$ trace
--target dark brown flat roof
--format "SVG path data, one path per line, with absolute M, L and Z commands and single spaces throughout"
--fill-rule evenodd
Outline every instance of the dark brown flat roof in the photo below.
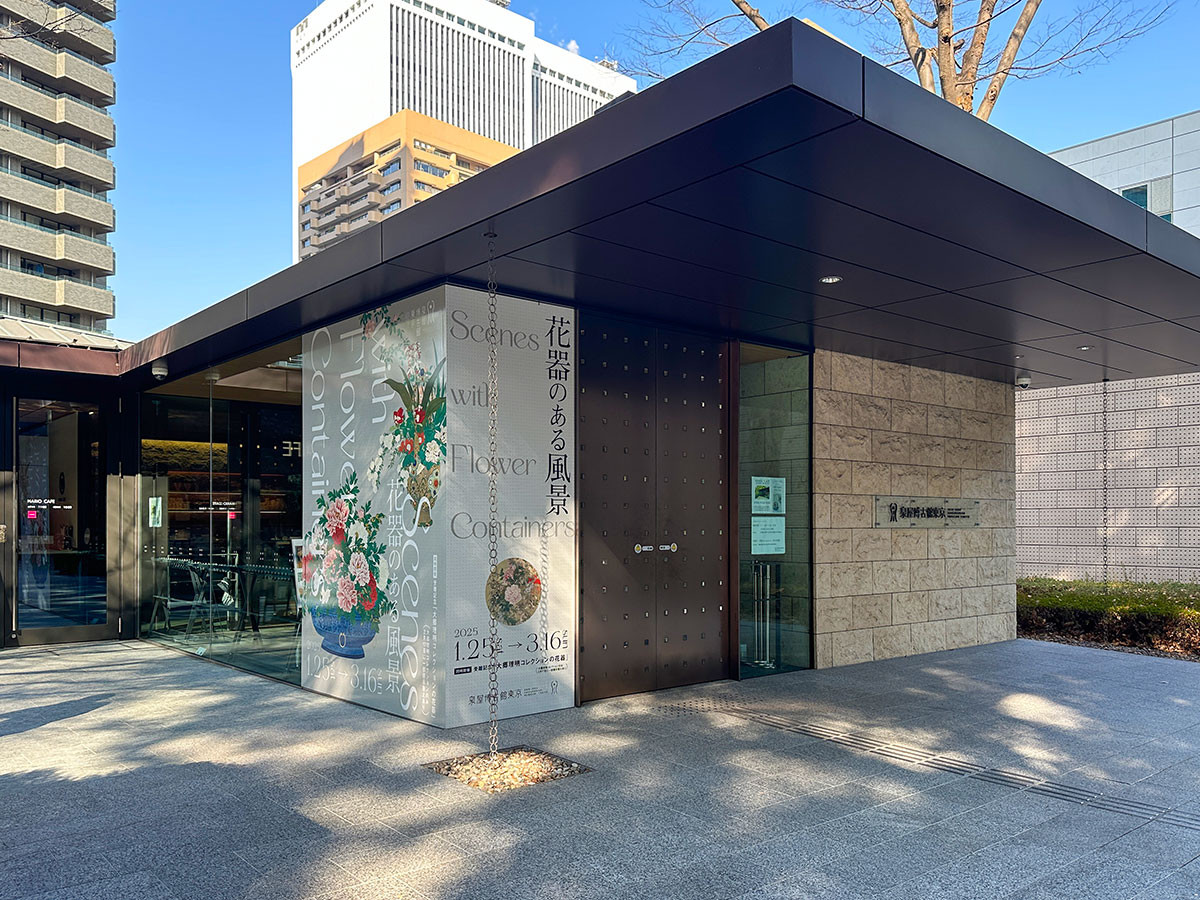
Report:
M 623 98 L 574 128 L 120 352 L 120 369 L 133 385 L 149 384 L 149 363 L 167 357 L 173 375 L 188 373 L 439 283 L 485 284 L 486 229 L 497 231 L 502 291 L 756 341 L 827 348 L 1005 380 L 1027 369 L 1038 386 L 1176 373 L 1200 368 L 1200 240 L 796 20 L 788 20 L 634 96 Z

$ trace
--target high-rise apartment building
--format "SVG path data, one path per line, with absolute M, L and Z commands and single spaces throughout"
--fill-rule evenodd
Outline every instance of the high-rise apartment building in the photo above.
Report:
M 463 181 L 519 151 L 515 148 L 406 109 L 299 166 L 299 258 L 307 258 L 360 230 Z
M 358 134 L 403 110 L 410 110 L 520 150 L 578 123 L 616 97 L 636 89 L 636 82 L 602 63 L 595 62 L 534 36 L 534 21 L 507 10 L 507 2 L 485 0 L 325 0 L 291 32 L 291 58 L 293 81 L 293 164 L 295 170 L 347 137 Z
M 114 297 L 105 280 L 114 273 L 114 251 L 106 238 L 115 228 L 114 210 L 106 195 L 115 185 L 114 165 L 107 152 L 115 144 L 115 127 L 108 109 L 115 101 L 114 79 L 107 66 L 115 60 L 115 40 L 109 23 L 115 18 L 115 0 L 0 0 L 0 115 L 0 315 L 102 331 L 114 313 Z

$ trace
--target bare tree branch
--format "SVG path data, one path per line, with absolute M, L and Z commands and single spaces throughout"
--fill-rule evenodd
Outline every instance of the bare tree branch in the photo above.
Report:
M 1041 20 L 1042 0 L 808 0 L 833 8 L 867 31 L 874 56 L 891 69 L 908 62 L 921 86 L 985 120 L 989 118 L 1007 80 L 1037 77 L 1055 71 L 1072 72 L 1109 59 L 1125 44 L 1148 33 L 1168 18 L 1177 0 L 1077 0 L 1078 5 L 1059 19 Z M 630 73 L 654 78 L 765 28 L 784 14 L 776 2 L 766 14 L 746 0 L 643 0 L 650 13 L 630 39 L 641 66 L 623 66 Z M 976 88 L 985 82 L 987 87 L 976 104 Z M 997 32 L 1005 38 L 995 46 L 991 39 Z M 932 33 L 926 44 L 921 27 Z
M 991 23 L 996 17 L 994 13 L 997 0 L 981 0 L 977 19 L 972 29 L 971 42 L 964 56 L 956 87 L 959 93 L 957 99 L 959 107 L 970 113 L 974 107 L 974 92 L 979 66 L 985 50 Z
M 68 10 L 60 17 L 51 17 L 51 11 L 61 9 L 57 7 L 47 7 L 45 16 L 41 22 L 28 19 L 15 17 L 11 23 L 0 27 L 0 41 L 31 38 L 57 46 L 56 37 L 68 31 L 85 32 L 92 27 L 80 11 Z M 73 23 L 83 27 L 68 28 Z
M 1010 70 L 1016 61 L 1020 47 L 1040 6 L 1041 0 L 1027 0 L 1016 22 L 1000 55 L 996 70 L 987 87 L 976 114 L 980 118 L 986 121 L 990 116 Z

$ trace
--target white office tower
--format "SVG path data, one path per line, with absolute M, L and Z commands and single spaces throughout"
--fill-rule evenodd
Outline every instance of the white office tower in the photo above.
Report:
M 507 3 L 484 0 L 326 0 L 292 30 L 291 57 L 293 80 L 293 169 L 405 108 L 521 149 L 576 124 L 619 95 L 637 89 L 634 81 L 611 68 L 534 36 L 534 21 L 507 10 Z

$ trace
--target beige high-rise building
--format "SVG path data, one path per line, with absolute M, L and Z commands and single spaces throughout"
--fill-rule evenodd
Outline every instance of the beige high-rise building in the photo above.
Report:
M 115 144 L 114 122 L 107 109 L 115 102 L 114 78 L 107 66 L 115 60 L 115 40 L 109 23 L 116 17 L 115 0 L 0 0 L 0 117 L 0 315 L 91 330 L 103 330 L 114 313 L 114 296 L 106 282 L 116 264 L 108 236 L 115 228 L 114 211 L 106 193 L 115 186 L 114 166 L 108 152 Z
M 401 111 L 300 166 L 298 173 L 299 202 L 298 219 L 299 257 L 304 259 L 375 223 L 469 178 L 516 153 L 516 148 L 407 109 Z

